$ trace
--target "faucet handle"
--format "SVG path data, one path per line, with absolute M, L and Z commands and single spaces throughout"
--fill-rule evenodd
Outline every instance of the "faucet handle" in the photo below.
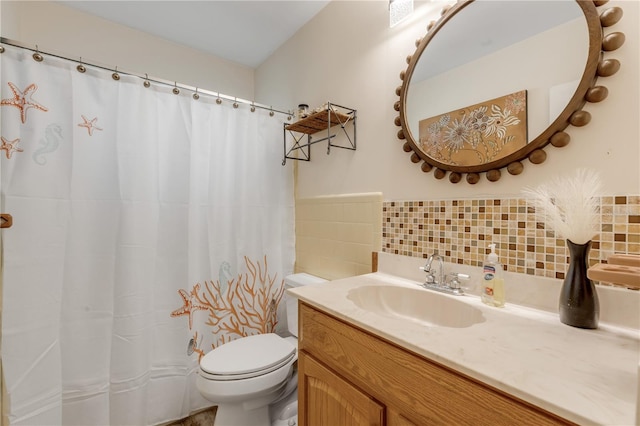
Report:
M 426 283 L 431 284 L 436 282 L 436 279 L 434 274 L 430 267 L 425 265 L 418 268 L 426 273 L 425 282 Z
M 461 281 L 464 281 L 469 280 L 470 276 L 468 274 L 458 273 L 450 273 L 448 274 L 447 275 L 447 280 L 449 287 L 456 289 L 460 289 L 461 287 Z

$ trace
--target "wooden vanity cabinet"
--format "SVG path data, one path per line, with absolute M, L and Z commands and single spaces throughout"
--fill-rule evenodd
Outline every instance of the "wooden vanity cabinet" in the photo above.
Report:
M 304 388 L 307 401 L 313 401 L 312 405 L 306 411 L 305 415 L 306 421 L 302 424 L 315 425 L 338 425 L 345 426 L 384 425 L 384 407 L 368 395 L 352 385 L 303 352 L 299 358 L 299 371 L 304 371 Z
M 304 426 L 329 426 L 376 425 L 399 426 L 422 425 L 543 425 L 574 424 L 418 355 L 314 308 L 303 302 L 299 302 L 299 387 L 298 391 L 299 409 L 299 425 Z

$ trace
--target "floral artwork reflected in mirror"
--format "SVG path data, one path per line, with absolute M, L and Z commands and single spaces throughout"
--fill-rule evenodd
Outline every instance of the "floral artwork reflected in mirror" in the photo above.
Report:
M 525 146 L 527 142 L 527 93 L 525 89 L 505 96 L 421 120 L 419 124 L 419 147 L 425 154 L 442 163 L 459 166 L 469 166 L 485 164 L 513 153 Z

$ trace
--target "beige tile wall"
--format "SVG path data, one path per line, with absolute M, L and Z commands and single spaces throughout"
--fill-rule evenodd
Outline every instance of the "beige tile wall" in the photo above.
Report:
M 366 193 L 297 199 L 295 208 L 296 214 L 296 272 L 304 272 L 328 279 L 336 279 L 372 272 L 372 252 L 381 251 L 382 221 L 382 193 Z
M 498 199 L 433 200 L 425 201 L 399 201 L 383 203 L 383 227 L 382 252 L 425 258 L 432 253 L 437 252 L 445 257 L 448 262 L 480 267 L 488 252 L 487 247 L 490 242 L 497 243 L 497 253 L 508 271 L 562 279 L 568 266 L 568 251 L 564 240 L 558 238 L 537 219 L 534 210 L 527 206 L 526 200 L 518 198 Z M 603 196 L 600 201 L 600 233 L 593 239 L 589 257 L 590 264 L 604 261 L 613 253 L 640 254 L 640 196 Z
M 490 242 L 497 243 L 499 256 L 508 271 L 562 279 L 568 264 L 568 254 L 564 240 L 559 239 L 539 221 L 524 199 L 508 198 L 382 202 L 382 193 L 359 194 L 316 197 L 296 200 L 296 272 L 305 272 L 328 279 L 335 279 L 372 272 L 371 253 L 376 251 L 424 258 L 436 251 L 445 256 L 448 262 L 476 266 L 481 265 Z M 606 196 L 601 198 L 601 232 L 593 239 L 590 255 L 590 265 L 604 260 L 613 253 L 640 254 L 640 196 Z

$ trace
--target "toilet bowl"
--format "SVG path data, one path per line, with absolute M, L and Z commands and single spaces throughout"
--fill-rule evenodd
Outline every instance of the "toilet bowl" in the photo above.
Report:
M 286 292 L 284 298 L 288 329 L 292 336 L 282 337 L 274 333 L 261 334 L 245 337 L 231 341 L 216 348 L 202 358 L 196 384 L 198 390 L 204 398 L 218 405 L 214 426 L 268 426 L 286 424 L 297 424 L 297 334 L 298 330 L 297 309 L 297 298 L 287 296 Z M 285 277 L 285 288 L 292 288 L 304 285 L 319 284 L 327 280 L 304 273 L 299 273 Z

